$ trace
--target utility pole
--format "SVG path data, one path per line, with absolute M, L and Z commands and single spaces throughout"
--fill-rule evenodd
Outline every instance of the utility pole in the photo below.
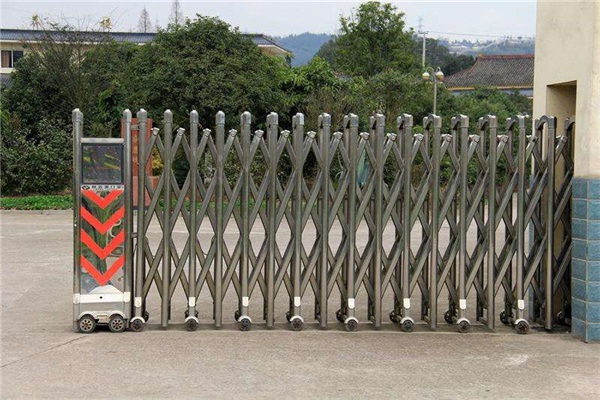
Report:
M 418 34 L 422 34 L 422 68 L 425 68 L 426 50 L 426 34 L 429 32 L 424 31 L 422 21 L 423 23 L 423 18 L 419 16 L 418 22 L 419 20 Z

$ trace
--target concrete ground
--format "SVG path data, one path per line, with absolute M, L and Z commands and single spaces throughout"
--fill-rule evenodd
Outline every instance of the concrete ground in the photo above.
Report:
M 536 329 L 528 335 L 517 335 L 510 329 L 501 326 L 494 333 L 475 325 L 471 333 L 462 335 L 444 327 L 435 332 L 418 325 L 414 333 L 403 333 L 389 323 L 376 332 L 362 323 L 358 332 L 348 333 L 334 323 L 332 329 L 323 332 L 310 322 L 302 332 L 290 332 L 281 317 L 274 330 L 267 330 L 257 323 L 251 332 L 240 332 L 229 320 L 221 330 L 214 329 L 208 321 L 202 322 L 198 332 L 186 332 L 179 323 L 184 309 L 176 307 L 177 322 L 165 331 L 159 326 L 157 301 L 152 302 L 150 324 L 143 333 L 112 334 L 104 330 L 87 336 L 72 331 L 72 221 L 70 212 L 39 213 L 2 211 L 0 216 L 2 308 L 1 398 L 56 397 L 60 398 L 117 397 L 288 398 L 397 398 L 407 396 L 418 398 L 570 398 L 592 399 L 600 397 L 600 344 L 583 344 L 566 332 L 547 333 Z M 201 308 L 209 304 L 205 299 L 199 303 Z M 226 314 L 236 306 L 229 304 Z

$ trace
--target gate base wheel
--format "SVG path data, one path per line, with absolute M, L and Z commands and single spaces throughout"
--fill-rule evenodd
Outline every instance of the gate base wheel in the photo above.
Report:
M 238 322 L 239 327 L 241 331 L 249 331 L 251 328 L 252 323 L 249 317 L 241 317 Z
M 357 331 L 358 327 L 358 322 L 357 320 L 353 318 L 349 318 L 345 323 L 345 327 L 346 331 L 351 332 Z
M 414 328 L 414 321 L 409 317 L 404 317 L 400 322 L 400 327 L 403 332 L 412 332 Z
M 526 321 L 522 319 L 520 321 L 519 319 L 515 325 L 515 329 L 518 334 L 526 334 L 529 332 L 530 328 L 529 323 Z
M 124 318 L 120 315 L 116 314 L 112 316 L 111 315 L 108 326 L 110 331 L 114 333 L 120 333 L 124 331 L 126 327 L 126 324 Z
M 145 328 L 145 324 L 143 320 L 139 317 L 134 319 L 130 322 L 130 330 L 134 332 L 141 332 Z
M 392 323 L 397 324 L 398 322 L 397 315 L 392 309 L 389 314 L 389 318 Z
M 340 323 L 344 323 L 343 314 L 341 309 L 338 309 L 336 312 L 336 318 Z
M 185 310 L 184 314 L 184 318 L 186 319 L 190 316 L 189 314 L 189 310 Z M 194 315 L 197 320 L 198 317 L 199 313 L 200 312 L 196 311 L 195 310 Z
M 502 311 L 499 316 L 501 323 L 505 325 L 509 325 L 508 315 L 507 315 L 506 311 Z
M 470 330 L 470 326 L 471 326 L 469 321 L 465 319 L 463 319 L 457 322 L 457 329 L 459 333 L 466 333 Z
M 185 320 L 184 324 L 187 331 L 196 331 L 199 325 L 197 319 L 193 317 L 189 317 Z
M 77 324 L 79 333 L 84 333 L 86 334 L 94 332 L 94 331 L 96 327 L 96 322 L 94 318 L 90 315 L 85 315 L 79 319 Z
M 150 315 L 148 311 L 144 311 L 142 315 L 143 319 L 147 322 L 149 319 Z
M 294 317 L 290 319 L 290 326 L 292 331 L 301 331 L 303 328 L 303 322 L 302 318 L 298 316 L 294 316 Z
M 444 314 L 444 319 L 447 324 L 453 324 L 453 316 L 450 310 L 446 310 Z

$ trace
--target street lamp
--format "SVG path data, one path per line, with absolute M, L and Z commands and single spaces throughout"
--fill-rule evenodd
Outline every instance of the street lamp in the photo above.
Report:
M 442 82 L 444 78 L 444 74 L 439 67 L 434 71 L 432 67 L 429 67 L 423 72 L 422 77 L 424 81 L 428 81 L 433 74 L 434 91 L 433 108 L 433 114 L 436 114 L 437 108 L 437 88 L 438 82 Z M 428 72 L 431 71 L 431 74 Z

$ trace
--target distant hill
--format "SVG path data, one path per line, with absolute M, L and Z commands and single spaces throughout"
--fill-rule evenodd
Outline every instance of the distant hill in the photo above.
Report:
M 450 53 L 461 55 L 477 56 L 478 54 L 495 55 L 533 54 L 535 49 L 535 40 L 531 38 L 504 38 L 499 40 L 477 41 L 473 42 L 468 40 L 456 41 L 450 41 L 446 39 L 438 39 L 437 43 L 448 48 Z M 333 36 L 328 34 L 319 34 L 306 32 L 298 35 L 292 35 L 281 37 L 273 37 L 277 42 L 285 48 L 293 53 L 295 57 L 292 61 L 292 66 L 299 66 L 307 64 L 315 55 L 323 45 L 329 41 Z
M 293 52 L 294 56 L 292 63 L 293 66 L 298 66 L 307 64 L 313 56 L 317 53 L 321 46 L 331 38 L 331 35 L 310 33 L 306 32 L 298 35 L 291 35 L 283 37 L 273 37 L 277 42 L 289 51 Z

